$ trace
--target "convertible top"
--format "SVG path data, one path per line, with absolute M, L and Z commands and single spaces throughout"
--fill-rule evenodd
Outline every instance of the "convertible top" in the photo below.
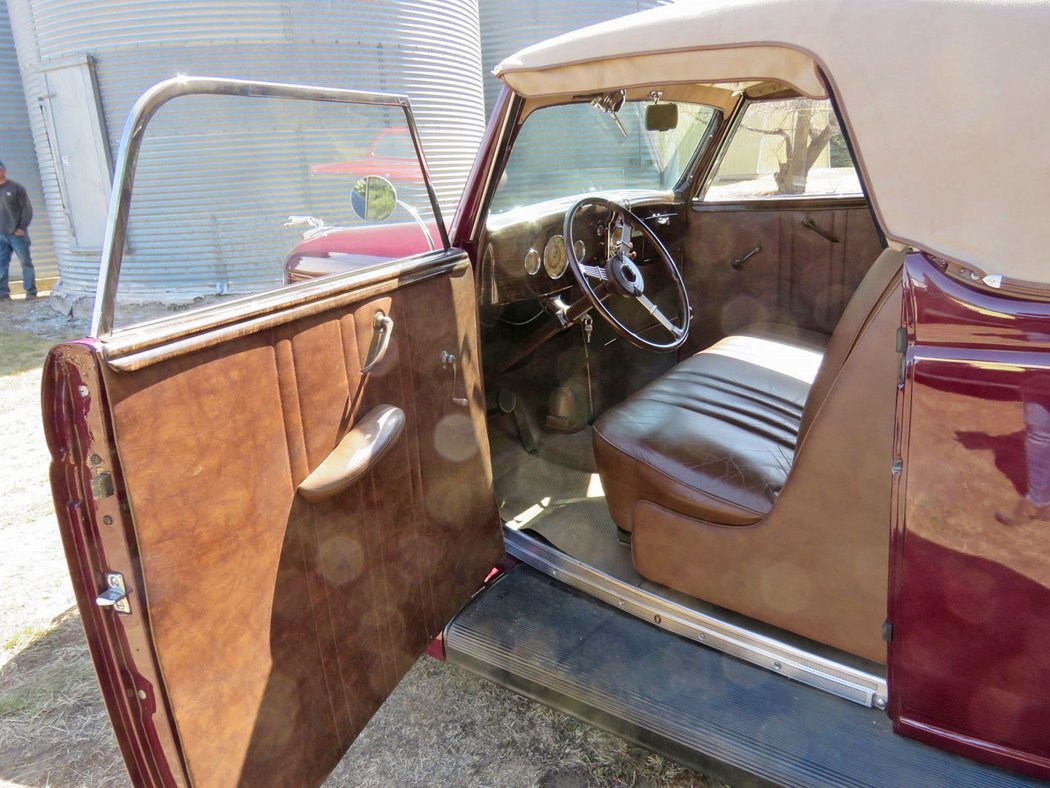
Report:
M 984 273 L 1030 282 L 1050 283 L 1046 249 L 1050 179 L 1050 0 L 687 0 L 578 30 L 519 51 L 496 67 L 496 74 L 515 92 L 527 98 L 575 95 L 628 87 L 765 80 L 781 82 L 810 97 L 826 96 L 830 86 L 851 136 L 870 197 L 885 233 L 893 241 L 979 268 Z M 984 280 L 998 287 L 994 275 Z

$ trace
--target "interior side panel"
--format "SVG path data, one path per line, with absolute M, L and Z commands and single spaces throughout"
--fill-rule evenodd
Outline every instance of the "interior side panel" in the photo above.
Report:
M 105 372 L 115 434 L 131 507 L 157 656 L 193 781 L 198 784 L 319 784 L 408 668 L 502 555 L 503 546 L 492 492 L 471 272 L 464 268 L 350 307 L 341 307 L 128 372 Z M 358 418 L 379 404 L 398 406 L 406 415 L 404 434 L 361 480 L 327 500 L 311 503 L 296 494 L 297 485 L 325 459 Z M 361 371 L 373 342 L 373 321 L 380 308 L 395 321 L 390 347 L 379 366 L 363 377 Z
M 681 353 L 692 354 L 752 323 L 775 322 L 830 335 L 851 296 L 883 248 L 866 204 L 851 201 L 847 207 L 794 208 L 734 205 L 704 206 L 691 212 L 686 232 L 683 273 L 695 314 L 690 338 Z M 812 223 L 820 232 L 803 225 Z M 740 261 L 757 248 L 761 250 Z

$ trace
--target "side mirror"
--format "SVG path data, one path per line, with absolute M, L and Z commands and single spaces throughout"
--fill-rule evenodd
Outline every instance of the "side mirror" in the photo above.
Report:
M 390 217 L 394 211 L 397 204 L 397 197 L 395 189 L 389 180 L 380 176 L 368 176 L 358 180 L 354 186 L 351 195 L 351 206 L 355 213 L 361 218 L 367 221 L 383 221 Z
M 678 124 L 678 105 L 674 103 L 653 103 L 646 106 L 645 124 L 648 131 L 666 131 L 675 129 Z

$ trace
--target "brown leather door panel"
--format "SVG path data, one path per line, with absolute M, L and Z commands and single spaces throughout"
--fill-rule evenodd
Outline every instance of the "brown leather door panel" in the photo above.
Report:
M 133 526 L 131 553 L 140 557 L 140 574 L 131 597 L 133 614 L 147 617 L 162 687 L 190 779 L 197 785 L 309 785 L 321 782 L 394 686 L 502 556 L 503 545 L 492 487 L 480 372 L 473 279 L 465 258 L 437 262 L 426 277 L 409 285 L 394 278 L 341 305 L 317 308 L 288 322 L 228 332 L 230 338 L 177 352 L 154 348 L 154 361 L 104 368 L 103 378 Z M 383 404 L 404 411 L 404 429 L 369 468 L 344 490 L 311 503 L 296 493 L 298 485 L 325 460 L 360 418 Z M 392 317 L 394 327 L 385 356 L 367 376 L 360 372 L 371 351 L 376 310 Z
M 785 323 L 829 335 L 864 275 L 883 249 L 866 204 L 851 201 L 839 207 L 828 207 L 826 202 L 812 206 L 783 206 L 707 205 L 690 212 L 685 242 L 684 275 L 695 314 L 692 333 L 682 352 L 697 352 L 746 325 L 764 322 Z M 734 267 L 733 263 L 758 247 L 762 249 Z M 808 218 L 816 230 L 803 225 Z

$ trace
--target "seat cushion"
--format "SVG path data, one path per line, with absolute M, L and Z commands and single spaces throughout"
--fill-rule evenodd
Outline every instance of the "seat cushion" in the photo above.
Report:
M 770 511 L 792 465 L 805 402 L 821 362 L 822 354 L 809 343 L 803 346 L 764 330 L 762 336 L 734 335 L 687 359 L 600 417 L 594 427 L 595 456 L 606 497 L 617 526 L 632 531 L 631 511 L 634 502 L 647 499 L 673 511 L 711 523 L 734 526 L 755 524 Z

